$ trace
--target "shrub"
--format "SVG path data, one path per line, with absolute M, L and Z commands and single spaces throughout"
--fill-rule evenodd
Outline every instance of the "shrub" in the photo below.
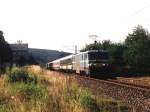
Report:
M 74 84 L 70 84 L 72 85 L 67 89 L 71 88 L 72 89 L 68 91 L 66 91 L 70 93 L 70 97 L 69 98 L 74 101 L 79 103 L 83 106 L 85 107 L 89 107 L 94 104 L 94 99 L 92 97 L 91 91 L 90 93 L 88 90 L 82 90 L 82 88 L 78 86 L 79 85 L 72 83 Z
M 91 94 L 90 94 L 86 92 L 87 93 L 83 93 L 80 98 L 80 101 L 81 105 L 86 106 L 84 107 L 88 107 L 94 103 L 93 98 L 91 96 Z
M 83 90 L 83 88 L 82 88 L 77 84 L 73 83 L 65 89 L 66 93 L 65 91 L 66 94 L 64 94 L 66 103 L 72 104 L 73 103 L 77 105 L 81 105 L 79 106 L 85 110 L 87 110 L 87 112 L 92 112 L 90 111 L 95 112 L 99 112 L 99 110 L 100 112 L 99 107 L 96 101 L 93 97 L 91 92 L 87 90 Z
M 8 82 L 22 82 L 27 83 L 27 82 L 31 83 L 35 83 L 36 85 L 37 81 L 37 77 L 31 74 L 22 68 L 14 68 L 8 71 L 7 72 L 8 76 L 7 79 L 8 77 Z
M 99 106 L 96 101 L 92 96 L 91 92 L 86 90 L 82 90 L 81 97 L 80 95 L 79 101 L 82 106 L 87 109 L 91 112 L 91 111 L 94 112 L 99 112 L 100 111 Z
M 42 85 L 26 84 L 23 83 L 21 84 L 20 85 L 17 89 L 18 90 L 17 93 L 17 97 L 22 101 L 27 101 L 31 99 L 38 99 L 42 97 L 46 91 L 46 87 Z

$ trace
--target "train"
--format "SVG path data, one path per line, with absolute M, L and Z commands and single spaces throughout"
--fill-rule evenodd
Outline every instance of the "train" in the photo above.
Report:
M 61 58 L 55 60 L 47 63 L 46 66 L 47 69 L 56 70 L 60 70 L 64 71 L 73 72 L 81 75 L 92 76 L 97 72 L 107 71 L 106 68 L 108 68 L 109 64 L 109 56 L 107 51 L 103 50 L 87 50 L 89 51 L 81 52 L 76 54 L 72 54 L 68 56 Z

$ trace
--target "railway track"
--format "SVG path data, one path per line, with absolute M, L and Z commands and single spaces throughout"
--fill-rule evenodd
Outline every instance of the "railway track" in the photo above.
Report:
M 71 76 L 75 76 L 75 78 L 82 78 L 86 80 L 86 79 L 91 80 L 93 80 L 97 82 L 103 82 L 111 84 L 123 86 L 133 88 L 142 89 L 140 90 L 150 91 L 150 86 L 146 86 L 145 84 L 145 86 L 143 85 L 126 82 L 123 82 L 118 80 L 112 79 L 108 79 L 94 78 L 83 76 L 73 73 L 69 74 L 71 73 L 63 73 L 66 75 Z
M 125 83 L 112 80 L 106 80 L 91 78 L 90 77 L 78 76 L 76 74 L 75 78 L 80 85 L 84 87 L 86 87 L 93 91 L 93 93 L 101 95 L 102 94 L 103 94 L 110 97 L 120 100 L 127 103 L 128 104 L 134 106 L 136 110 L 136 112 L 150 112 L 150 88 L 146 86 L 142 86 L 133 84 Z
M 115 80 L 109 79 L 109 81 L 120 84 L 125 85 L 132 87 L 133 87 L 146 90 L 150 91 L 150 86 L 143 85 L 131 83 L 127 82 L 123 82 Z
M 78 77 L 86 79 L 84 80 L 88 79 L 89 80 L 93 80 L 97 82 L 102 82 L 116 85 L 128 87 L 135 88 L 147 91 L 150 91 L 150 87 L 148 86 L 140 85 L 131 83 L 123 82 L 111 79 L 107 79 L 107 80 L 100 79 L 88 77 L 76 75 L 75 77 Z

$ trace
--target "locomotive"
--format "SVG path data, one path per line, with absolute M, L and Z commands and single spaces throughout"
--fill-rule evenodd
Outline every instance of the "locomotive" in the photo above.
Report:
M 101 71 L 108 67 L 109 63 L 109 59 L 108 52 L 104 50 L 88 50 L 90 51 L 81 52 L 77 54 L 72 54 L 68 56 L 58 59 L 55 60 L 46 64 L 47 69 L 60 70 L 74 72 L 81 75 L 91 76 L 95 74 L 96 72 Z

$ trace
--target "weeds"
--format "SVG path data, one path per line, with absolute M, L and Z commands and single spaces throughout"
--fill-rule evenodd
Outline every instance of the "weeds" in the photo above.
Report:
M 7 78 L 8 82 L 14 83 L 17 82 L 31 83 L 35 83 L 36 85 L 37 81 L 37 77 L 36 76 L 31 74 L 23 68 L 14 68 L 8 71 L 7 72 L 7 76 L 8 74 Z
M 93 96 L 91 92 L 82 88 L 77 84 L 74 82 L 70 82 L 70 80 L 66 77 L 67 78 L 56 76 L 44 76 L 45 73 L 46 75 L 46 70 L 41 69 L 37 67 L 36 66 L 37 72 L 31 67 L 29 68 L 13 68 L 12 70 L 8 70 L 6 76 L 5 74 L 5 78 L 0 78 L 0 82 L 5 84 L 0 84 L 0 88 L 3 92 L 0 91 L 0 112 L 102 112 L 106 111 L 111 112 L 112 107 L 116 108 L 117 104 L 117 102 L 112 101 L 106 102 L 108 101 L 100 101 L 94 96 Z M 121 106 L 122 110 L 127 110 L 125 106 Z M 3 80 L 6 78 L 8 80 Z

